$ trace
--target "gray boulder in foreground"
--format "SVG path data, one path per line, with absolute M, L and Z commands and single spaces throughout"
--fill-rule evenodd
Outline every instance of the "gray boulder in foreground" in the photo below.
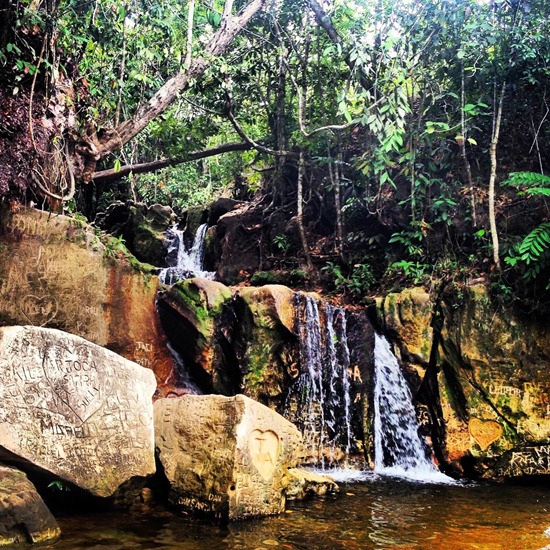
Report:
M 155 471 L 152 396 L 157 386 L 153 372 L 79 337 L 53 329 L 17 326 L 0 328 L 0 456 L 2 448 L 39 467 L 98 496 L 104 497 L 112 495 L 121 484 L 135 476 L 145 476 Z

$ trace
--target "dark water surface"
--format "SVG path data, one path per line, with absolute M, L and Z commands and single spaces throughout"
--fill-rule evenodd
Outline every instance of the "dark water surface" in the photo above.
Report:
M 386 478 L 340 485 L 340 493 L 336 497 L 289 504 L 287 512 L 281 516 L 233 524 L 226 527 L 215 526 L 153 510 L 137 512 L 114 513 L 58 518 L 64 537 L 55 544 L 40 546 L 40 549 L 181 549 L 185 550 L 206 549 L 328 549 L 462 549 L 545 549 L 550 550 L 550 486 L 490 485 L 426 485 Z

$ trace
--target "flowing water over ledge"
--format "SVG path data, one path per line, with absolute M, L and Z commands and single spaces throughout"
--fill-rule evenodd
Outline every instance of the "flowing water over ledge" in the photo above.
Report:
M 550 520 L 550 487 L 498 485 L 437 485 L 421 484 L 387 478 L 373 477 L 360 483 L 342 484 L 340 494 L 332 498 L 289 504 L 287 513 L 281 516 L 233 524 L 223 527 L 198 522 L 151 509 L 140 513 L 112 513 L 74 518 L 58 518 L 65 537 L 55 544 L 39 547 L 50 550 L 101 549 L 124 550 L 167 549 L 192 550 L 243 549 L 250 550 L 275 548 L 300 550 L 359 549 L 493 550 L 502 549 L 527 550 L 550 549 Z

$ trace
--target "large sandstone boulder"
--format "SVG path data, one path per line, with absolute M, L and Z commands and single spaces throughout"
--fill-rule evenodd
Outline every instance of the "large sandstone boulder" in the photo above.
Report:
M 432 424 L 432 439 L 439 449 L 438 457 L 461 473 L 491 477 L 516 477 L 524 475 L 548 475 L 548 469 L 550 433 L 548 367 L 550 363 L 550 326 L 547 321 L 521 316 L 495 302 L 484 285 L 466 286 L 449 285 L 438 303 L 421 289 L 411 289 L 389 296 L 378 302 L 378 311 L 384 325 L 398 344 L 403 361 L 424 377 L 417 396 L 425 413 L 422 420 Z M 431 349 L 434 342 L 438 345 L 436 350 Z
M 61 532 L 57 523 L 32 484 L 24 473 L 13 468 L 0 464 L 0 546 L 16 543 L 42 543 L 54 540 L 60 536 Z
M 118 239 L 99 239 L 93 228 L 78 220 L 33 209 L 20 207 L 17 211 L 2 214 L 0 221 L 0 326 L 27 325 L 41 326 L 59 329 L 77 335 L 115 352 L 154 371 L 160 387 L 173 385 L 174 367 L 155 306 L 158 278 L 128 254 Z
M 110 496 L 124 482 L 135 476 L 146 476 L 155 472 L 152 397 L 156 387 L 154 375 L 151 371 L 78 337 L 57 330 L 33 327 L 5 327 L 0 330 L 0 457 L 3 449 L 32 464 L 101 497 Z
M 301 435 L 294 426 L 272 410 L 242 395 L 229 398 L 215 395 L 189 396 L 173 399 L 158 399 L 155 404 L 155 439 L 159 452 L 159 457 L 171 486 L 170 501 L 186 513 L 207 515 L 222 521 L 277 514 L 284 511 L 289 468 L 296 466 L 301 455 Z
M 279 404 L 280 398 L 285 391 L 285 384 L 298 375 L 298 342 L 295 332 L 296 314 L 295 309 L 296 293 L 284 285 L 267 285 L 259 287 L 244 287 L 238 290 L 238 294 L 245 302 L 247 310 L 242 322 L 247 321 L 246 340 L 246 350 L 241 359 L 243 374 L 243 389 L 248 396 L 266 403 Z
M 173 346 L 183 358 L 186 367 L 204 391 L 231 395 L 237 393 L 239 385 L 238 365 L 229 356 L 232 350 L 227 346 L 221 347 L 219 325 L 225 304 L 232 298 L 232 290 L 218 282 L 201 278 L 193 278 L 178 282 L 166 291 L 159 294 L 158 304 L 165 328 Z
M 537 468 L 540 474 L 548 474 L 548 453 L 545 460 L 540 458 L 548 448 L 550 437 L 550 386 L 548 382 L 550 358 L 550 326 L 539 320 L 519 316 L 493 302 L 485 286 L 480 285 L 464 289 L 460 308 L 447 299 L 443 308 L 445 322 L 442 329 L 441 354 L 442 370 L 438 377 L 440 389 L 442 410 L 447 432 L 446 449 L 450 460 L 460 460 L 471 455 L 479 461 L 481 473 L 488 475 L 534 475 Z M 513 467 L 495 467 L 495 462 L 501 462 L 511 455 Z M 513 457 L 527 457 L 533 455 L 533 460 L 521 459 L 514 462 Z M 533 447 L 538 451 L 534 454 L 530 452 Z

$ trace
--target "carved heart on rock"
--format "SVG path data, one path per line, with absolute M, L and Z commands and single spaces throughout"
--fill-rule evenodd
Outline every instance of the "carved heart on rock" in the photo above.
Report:
M 44 326 L 53 319 L 54 319 L 57 314 L 58 308 L 57 300 L 52 296 L 39 297 L 34 295 L 28 295 L 23 298 L 21 308 L 23 314 L 30 323 L 35 326 Z
M 271 478 L 276 468 L 279 454 L 279 439 L 276 433 L 270 430 L 263 431 L 259 430 L 253 430 L 250 435 L 249 442 L 249 449 L 254 466 L 256 467 L 262 478 L 266 481 Z
M 484 451 L 494 442 L 498 440 L 502 435 L 503 431 L 502 427 L 498 422 L 491 420 L 481 420 L 477 418 L 472 418 L 469 422 L 469 432 L 470 434 Z

